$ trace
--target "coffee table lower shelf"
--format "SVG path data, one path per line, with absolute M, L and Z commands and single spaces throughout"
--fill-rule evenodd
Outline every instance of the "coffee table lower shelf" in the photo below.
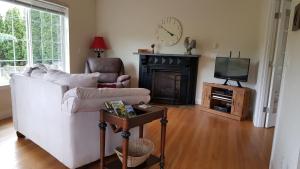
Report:
M 157 157 L 153 155 L 151 155 L 144 163 L 136 167 L 132 168 L 128 167 L 128 169 L 147 169 L 156 164 L 160 162 L 160 158 Z M 108 169 L 120 169 L 122 168 L 122 164 L 120 160 L 119 160 L 117 156 L 115 157 L 105 165 L 105 168 Z

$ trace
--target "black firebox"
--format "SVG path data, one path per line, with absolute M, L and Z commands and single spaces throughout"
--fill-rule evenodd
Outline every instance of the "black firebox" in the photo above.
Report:
M 198 61 L 199 55 L 190 55 L 168 54 L 140 54 L 139 79 L 139 87 L 149 89 L 151 92 L 151 102 L 158 103 L 170 104 L 179 105 L 184 105 L 195 104 L 195 99 L 196 89 Z

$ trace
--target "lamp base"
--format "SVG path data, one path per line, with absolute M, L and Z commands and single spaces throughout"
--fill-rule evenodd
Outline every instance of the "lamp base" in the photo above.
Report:
M 97 53 L 97 57 L 99 58 L 103 55 L 101 54 L 104 53 L 104 51 L 100 50 L 95 50 L 95 53 Z

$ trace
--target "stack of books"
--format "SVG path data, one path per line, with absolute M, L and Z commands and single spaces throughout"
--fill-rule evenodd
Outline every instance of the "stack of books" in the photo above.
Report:
M 130 105 L 126 105 L 122 102 L 124 101 L 111 101 L 109 102 L 105 102 L 105 106 L 108 112 L 115 114 L 121 117 L 128 117 L 128 118 L 136 116 L 136 114 L 132 106 Z

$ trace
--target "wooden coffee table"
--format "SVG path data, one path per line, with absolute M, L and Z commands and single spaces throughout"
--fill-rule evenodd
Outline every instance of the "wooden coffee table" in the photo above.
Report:
M 144 168 L 148 168 L 156 163 L 160 163 L 160 169 L 164 169 L 165 157 L 166 128 L 168 122 L 167 117 L 167 107 L 152 106 L 146 109 L 142 109 L 137 106 L 134 106 L 137 116 L 130 118 L 123 118 L 116 115 L 108 112 L 105 110 L 100 110 L 100 121 L 99 125 L 100 129 L 100 169 L 104 169 L 104 167 L 110 169 L 119 169 L 117 168 L 127 169 L 128 149 L 128 143 L 130 135 L 129 129 L 139 126 L 139 137 L 143 139 L 143 128 L 144 124 L 149 123 L 155 120 L 160 120 L 161 124 L 161 137 L 160 152 L 161 154 L 159 158 L 152 155 L 145 163 L 140 166 L 136 167 L 136 169 Z M 122 149 L 123 159 L 122 164 L 117 158 L 106 164 L 105 163 L 105 132 L 107 125 L 108 122 L 115 133 L 122 132 L 123 141 L 122 142 Z

